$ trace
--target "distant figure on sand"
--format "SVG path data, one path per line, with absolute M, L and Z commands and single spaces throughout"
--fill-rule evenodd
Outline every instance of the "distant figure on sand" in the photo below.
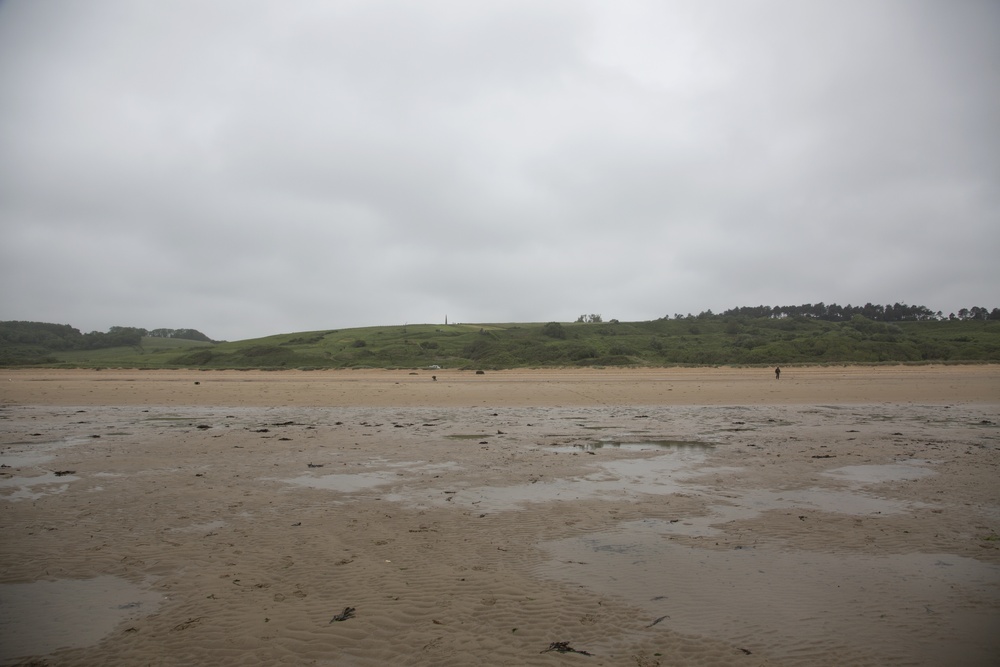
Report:
M 780 379 L 780 375 L 781 371 L 780 367 L 776 367 L 775 370 L 775 378 L 776 380 Z

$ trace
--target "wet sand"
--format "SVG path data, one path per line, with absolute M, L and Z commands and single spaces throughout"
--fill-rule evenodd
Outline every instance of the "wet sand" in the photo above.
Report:
M 337 371 L 333 372 L 5 371 L 0 380 L 0 498 L 4 535 L 0 549 L 0 663 L 67 665 L 247 665 L 879 665 L 996 664 L 1000 641 L 1000 366 L 787 368 L 779 381 L 761 369 L 675 369 L 632 371 Z M 592 655 L 545 650 L 555 643 Z

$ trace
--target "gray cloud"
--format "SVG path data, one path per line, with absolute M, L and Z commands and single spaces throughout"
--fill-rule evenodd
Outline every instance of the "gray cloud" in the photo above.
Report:
M 65 322 L 89 331 L 117 325 L 195 327 L 214 337 L 234 339 L 287 331 L 409 322 L 569 320 L 586 311 L 626 320 L 755 304 L 905 302 L 946 310 L 995 303 L 1000 241 L 1000 66 L 1000 7 L 989 0 L 845 2 L 395 2 L 88 2 L 7 0 L 0 11 L 0 318 Z

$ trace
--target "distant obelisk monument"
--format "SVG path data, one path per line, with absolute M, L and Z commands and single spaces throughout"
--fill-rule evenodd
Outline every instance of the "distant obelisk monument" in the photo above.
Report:
M 447 315 L 445 317 L 445 324 L 447 327 L 448 322 Z

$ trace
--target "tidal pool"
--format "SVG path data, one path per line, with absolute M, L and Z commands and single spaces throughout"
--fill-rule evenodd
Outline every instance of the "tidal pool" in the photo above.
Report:
M 351 474 L 330 474 L 317 476 L 305 475 L 294 478 L 283 480 L 288 483 L 312 488 L 349 493 L 389 484 L 396 481 L 401 481 L 399 476 L 396 472 L 382 471 Z
M 622 598 L 647 612 L 649 622 L 681 633 L 722 638 L 745 651 L 793 665 L 836 664 L 993 664 L 1000 642 L 1000 567 L 951 554 L 921 553 L 874 555 L 786 550 L 777 545 L 759 546 L 748 545 L 725 549 L 694 547 L 671 540 L 672 523 L 661 520 L 643 520 L 626 523 L 614 530 L 540 544 L 551 558 L 536 569 L 541 576 L 588 588 L 599 594 Z
M 893 481 L 905 481 L 919 479 L 936 474 L 933 470 L 923 467 L 931 462 L 923 460 L 912 459 L 895 464 L 846 466 L 822 472 L 823 475 L 864 485 Z
M 47 472 L 46 474 L 33 476 L 20 476 L 0 479 L 0 500 L 5 500 L 13 502 L 25 500 L 36 500 L 46 495 L 52 495 L 62 493 L 68 490 L 70 482 L 77 481 L 79 477 L 69 474 L 58 475 L 54 472 Z M 7 489 L 13 489 L 8 494 Z
M 7 661 L 23 656 L 44 655 L 62 648 L 78 648 L 95 644 L 124 621 L 154 612 L 158 608 L 162 596 L 117 577 L 107 575 L 83 580 L 69 579 L 23 583 L 0 584 L 0 660 Z
M 62 449 L 85 443 L 92 439 L 88 436 L 74 436 L 56 440 L 19 441 L 5 445 L 0 454 L 0 465 L 13 469 L 39 466 L 52 460 L 55 456 L 55 452 Z
M 429 464 L 422 461 L 402 461 L 392 462 L 380 460 L 370 462 L 366 465 L 375 466 L 383 466 L 390 469 L 355 473 L 309 474 L 281 480 L 286 483 L 313 488 L 346 493 L 350 493 L 395 483 L 403 485 L 410 477 L 451 469 L 457 465 L 453 462 L 446 462 Z
M 536 503 L 571 501 L 600 497 L 619 499 L 633 497 L 639 494 L 663 495 L 683 492 L 690 493 L 699 491 L 701 487 L 683 482 L 690 478 L 715 472 L 731 472 L 738 469 L 699 467 L 704 463 L 705 455 L 703 448 L 647 458 L 619 460 L 600 463 L 594 472 L 583 476 L 548 480 L 508 486 L 481 486 L 461 489 L 451 495 L 451 501 L 437 490 L 432 504 L 452 503 L 474 507 L 483 511 L 506 511 L 522 509 Z M 398 494 L 390 499 L 401 501 L 407 500 L 406 494 Z

